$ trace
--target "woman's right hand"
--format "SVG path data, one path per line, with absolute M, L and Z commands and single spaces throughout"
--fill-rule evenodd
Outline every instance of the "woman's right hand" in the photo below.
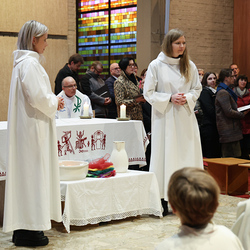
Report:
M 62 97 L 57 97 L 58 101 L 58 106 L 57 110 L 60 110 L 64 108 L 64 101 Z

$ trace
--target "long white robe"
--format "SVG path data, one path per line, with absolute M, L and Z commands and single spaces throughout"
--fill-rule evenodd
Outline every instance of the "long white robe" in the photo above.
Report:
M 209 223 L 206 228 L 198 230 L 187 226 L 181 226 L 181 231 L 177 234 L 171 237 L 166 239 L 157 246 L 155 250 L 163 250 L 167 249 L 174 250 L 183 250 L 181 249 L 190 250 L 219 250 L 223 249 L 232 250 L 244 250 L 244 249 L 240 241 L 236 235 L 234 235 L 232 231 L 224 226 L 211 224 Z
M 11 82 L 9 99 L 8 120 L 8 150 L 5 201 L 3 231 L 8 232 L 18 229 L 39 230 L 47 230 L 51 228 L 51 219 L 59 222 L 62 220 L 61 213 L 60 188 L 55 120 L 55 115 L 58 105 L 57 97 L 52 92 L 50 82 L 46 72 L 39 62 L 39 54 L 35 52 L 26 50 L 16 50 L 14 53 L 14 65 Z
M 245 249 L 250 249 L 250 201 L 249 199 L 245 201 L 243 201 L 238 203 L 237 208 L 237 217 L 236 221 L 231 229 L 234 234 L 238 236 L 242 243 Z
M 92 109 L 91 102 L 88 96 L 81 93 L 80 91 L 76 90 L 76 94 L 75 95 L 71 97 L 67 97 L 63 89 L 57 96 L 60 97 L 62 97 L 64 100 L 65 105 L 64 108 L 56 112 L 56 119 L 69 118 L 79 118 L 79 116 L 83 116 L 84 109 L 84 105 L 86 102 L 89 106 L 89 113 L 88 115 L 92 117 L 93 115 Z
M 161 198 L 168 200 L 167 195 L 168 184 L 170 177 L 175 171 L 184 167 L 203 167 L 202 155 L 199 131 L 197 121 L 194 112 L 195 103 L 199 96 L 202 88 L 196 67 L 192 61 L 190 61 L 191 71 L 190 81 L 187 84 L 184 77 L 182 77 L 179 69 L 179 59 L 169 58 L 162 51 L 156 59 L 151 62 L 148 68 L 144 86 L 144 97 L 152 106 L 152 131 L 150 171 L 155 173 L 159 184 Z M 177 93 L 184 93 L 188 102 L 182 106 L 173 104 L 170 100 L 171 95 Z

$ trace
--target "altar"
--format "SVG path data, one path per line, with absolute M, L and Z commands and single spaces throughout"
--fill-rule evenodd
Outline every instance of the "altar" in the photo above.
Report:
M 150 172 L 136 171 L 129 170 L 125 173 L 117 173 L 116 177 L 104 178 L 87 178 L 77 181 L 60 181 L 61 193 L 61 200 L 64 201 L 63 215 L 62 217 L 64 226 L 69 234 L 70 231 L 70 225 L 81 226 L 114 220 L 117 220 L 139 215 L 146 214 L 162 217 L 162 209 L 158 183 L 154 173 Z
M 127 121 L 118 121 L 114 119 L 106 119 L 98 118 L 88 119 L 73 118 L 69 119 L 57 119 L 56 121 L 58 156 L 59 160 L 79 160 L 90 161 L 94 159 L 102 157 L 107 153 L 111 154 L 113 147 L 113 141 L 125 141 L 125 146 L 128 156 L 130 165 L 138 164 L 142 166 L 146 164 L 145 152 L 148 140 L 142 121 L 133 120 Z M 4 180 L 6 175 L 7 139 L 7 122 L 0 122 L 0 180 Z

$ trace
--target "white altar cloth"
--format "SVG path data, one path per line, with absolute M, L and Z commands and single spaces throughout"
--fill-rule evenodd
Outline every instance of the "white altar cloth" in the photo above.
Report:
M 111 154 L 113 147 L 113 141 L 125 141 L 125 148 L 128 155 L 130 165 L 137 164 L 142 165 L 146 165 L 145 150 L 148 143 L 148 139 L 142 122 L 137 120 L 123 121 L 118 121 L 114 119 L 100 119 L 102 118 L 86 119 L 73 118 L 69 119 L 56 119 L 56 123 L 58 146 L 58 154 L 59 160 L 91 160 L 102 157 L 107 153 Z M 6 175 L 7 138 L 7 121 L 4 122 L 0 122 L 0 180 L 4 180 Z
M 63 223 L 67 231 L 70 232 L 70 225 L 81 226 L 114 220 L 122 219 L 127 217 L 145 214 L 151 214 L 157 216 L 162 217 L 162 209 L 158 183 L 154 173 L 151 172 L 135 171 L 130 170 L 125 173 L 117 173 L 116 177 L 104 178 L 88 178 L 78 181 L 61 181 L 61 200 L 65 202 L 63 213 Z

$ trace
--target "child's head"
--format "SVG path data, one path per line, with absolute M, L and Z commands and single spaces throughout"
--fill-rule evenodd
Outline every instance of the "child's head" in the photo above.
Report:
M 169 183 L 168 190 L 168 194 L 169 202 L 173 208 L 174 212 L 176 211 L 177 215 L 180 217 L 182 224 L 187 225 L 191 227 L 201 227 L 206 225 L 212 218 L 217 208 L 218 204 L 218 199 L 220 191 L 219 187 L 215 180 L 205 171 L 201 169 L 195 168 L 184 168 L 175 172 L 171 177 Z

